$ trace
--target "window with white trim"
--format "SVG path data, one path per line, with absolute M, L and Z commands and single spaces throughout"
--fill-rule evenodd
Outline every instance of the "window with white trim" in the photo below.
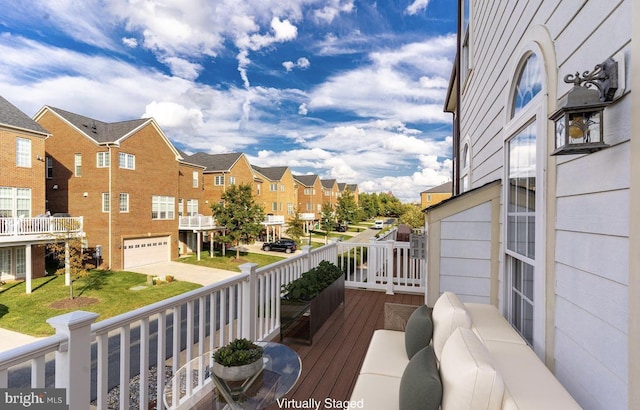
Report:
M 24 138 L 16 137 L 16 166 L 21 167 L 26 167 L 31 168 L 31 140 Z
M 193 171 L 192 174 L 192 184 L 193 188 L 197 188 L 199 185 L 199 175 L 198 171 Z
M 135 170 L 135 155 L 127 153 L 120 152 L 119 155 L 119 167 L 123 169 Z
M 270 192 L 276 192 L 278 188 L 278 184 L 276 183 L 271 183 L 270 186 Z
M 4 275 L 11 275 L 12 257 L 11 259 L 12 253 L 12 248 L 0 248 L 0 278 Z
M 128 213 L 129 211 L 129 194 L 127 193 L 120 193 L 119 196 L 119 211 L 122 213 Z
M 283 184 L 280 185 L 280 190 L 281 192 L 285 192 L 285 185 Z
M 224 181 L 225 179 L 224 175 L 216 175 L 214 179 L 214 185 L 217 186 L 222 186 L 224 185 Z
M 79 177 L 83 176 L 82 175 L 82 154 L 78 153 L 77 153 L 75 154 L 74 155 L 74 176 Z
M 152 220 L 170 220 L 174 219 L 175 210 L 175 198 L 168 196 L 152 196 Z
M 31 188 L 0 187 L 0 217 L 29 217 L 31 214 Z
M 229 185 L 235 185 L 236 183 L 236 177 L 232 176 L 229 176 Z
M 110 166 L 110 152 L 108 151 L 104 151 L 102 152 L 97 152 L 96 155 L 96 167 L 99 168 L 106 168 Z
M 465 83 L 473 66 L 472 62 L 471 39 L 471 0 L 462 0 L 461 4 L 463 16 L 460 33 L 462 33 L 461 45 L 460 62 L 461 67 L 460 80 L 463 90 L 464 90 Z
M 471 187 L 470 177 L 471 171 L 471 146 L 470 139 L 466 138 L 464 142 L 462 151 L 461 160 L 461 173 L 460 178 L 461 182 L 460 186 L 461 192 L 467 192 Z
M 197 199 L 191 199 L 187 200 L 187 216 L 193 216 L 198 215 L 198 210 L 199 204 Z
M 260 196 L 261 194 L 261 186 L 262 186 L 261 184 L 257 184 L 256 187 L 257 192 L 257 196 Z
M 101 200 L 102 204 L 102 212 L 106 213 L 110 212 L 110 194 L 107 192 L 103 193 L 102 194 Z
M 24 277 L 26 274 L 26 247 L 19 247 L 14 250 L 15 254 L 16 272 L 16 277 Z
M 276 202 L 272 202 L 272 205 L 271 210 L 273 211 L 277 211 L 278 209 L 278 203 Z
M 183 198 L 179 198 L 178 201 L 178 216 L 180 217 L 184 216 L 184 202 Z
M 288 203 L 287 206 L 287 214 L 289 215 L 293 215 L 294 213 L 294 204 L 292 203 Z
M 507 311 L 509 320 L 539 355 L 544 344 L 544 293 L 539 286 L 544 286 L 543 252 L 544 242 L 543 162 L 546 138 L 545 133 L 547 120 L 544 107 L 543 82 L 543 72 L 537 53 L 530 51 L 523 58 L 515 77 L 510 109 L 511 118 L 505 128 L 506 134 L 505 148 L 507 159 L 505 170 L 506 223 L 505 266 L 507 285 Z

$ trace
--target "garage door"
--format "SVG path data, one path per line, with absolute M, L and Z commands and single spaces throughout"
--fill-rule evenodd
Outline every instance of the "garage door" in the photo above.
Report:
M 123 265 L 125 269 L 138 266 L 161 262 L 165 262 L 170 260 L 170 237 L 164 236 L 162 237 L 149 237 L 124 240 L 124 261 Z

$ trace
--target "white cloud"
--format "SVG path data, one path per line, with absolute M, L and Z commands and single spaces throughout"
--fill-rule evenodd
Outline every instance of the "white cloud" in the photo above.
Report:
M 351 13 L 354 9 L 354 0 L 328 0 L 326 5 L 314 11 L 314 15 L 318 21 L 322 21 L 326 23 L 330 23 L 341 13 Z
M 307 103 L 304 103 L 300 105 L 298 109 L 298 113 L 301 115 L 306 115 L 308 114 L 308 110 L 306 104 Z
M 173 75 L 189 80 L 194 80 L 198 77 L 200 72 L 204 68 L 199 64 L 192 63 L 182 58 L 176 57 L 168 57 L 161 60 L 170 67 L 170 68 Z
M 408 6 L 405 12 L 410 15 L 414 15 L 420 12 L 425 10 L 428 6 L 429 2 L 429 0 L 415 0 L 412 4 Z
M 122 43 L 126 46 L 130 48 L 135 48 L 138 46 L 138 42 L 137 39 L 129 37 L 123 37 L 122 39 Z
M 159 102 L 153 101 L 146 106 L 145 113 L 141 116 L 145 118 L 153 117 L 161 127 L 173 128 L 175 127 L 195 129 L 202 127 L 203 123 L 203 116 L 201 110 L 197 108 L 187 108 L 182 105 L 172 102 Z
M 307 58 L 301 57 L 295 63 L 291 61 L 286 61 L 282 63 L 283 66 L 286 70 L 288 72 L 292 71 L 293 69 L 297 67 L 301 69 L 306 69 L 310 67 L 310 62 Z

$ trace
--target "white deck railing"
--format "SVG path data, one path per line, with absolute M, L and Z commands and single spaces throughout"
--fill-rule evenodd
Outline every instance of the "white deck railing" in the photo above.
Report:
M 211 229 L 216 227 L 216 222 L 213 216 L 196 215 L 194 216 L 183 216 L 179 218 L 179 229 Z
M 0 354 L 0 388 L 15 387 L 65 387 L 70 410 L 86 409 L 88 402 L 95 399 L 97 409 L 117 408 L 122 409 L 136 408 L 147 409 L 156 397 L 157 409 L 163 410 L 162 395 L 165 384 L 165 365 L 174 373 L 185 363 L 237 337 L 244 337 L 254 340 L 270 340 L 279 333 L 281 287 L 325 260 L 341 265 L 346 271 L 348 285 L 373 289 L 424 291 L 424 273 L 419 271 L 421 265 L 408 258 L 408 247 L 389 241 L 384 243 L 352 244 L 346 242 L 334 243 L 312 250 L 306 245 L 302 253 L 285 260 L 260 268 L 250 263 L 241 266 L 242 272 L 232 278 L 96 323 L 97 314 L 78 311 L 47 320 L 57 330 L 55 335 Z M 109 390 L 119 385 L 119 406 L 115 407 L 108 402 Z M 129 404 L 131 389 L 139 390 L 137 402 Z M 158 366 L 157 377 L 150 387 L 150 370 Z M 45 372 L 47 362 L 55 362 L 55 374 Z M 192 380 L 192 389 L 198 389 L 203 380 Z
M 337 264 L 345 273 L 345 286 L 350 287 L 377 290 L 383 290 L 390 294 L 395 292 L 424 293 L 426 284 L 426 260 L 411 258 L 410 253 L 410 244 L 406 242 L 389 241 L 373 241 L 369 243 L 340 242 L 338 246 L 338 257 Z
M 36 217 L 0 218 L 0 236 L 18 236 L 56 234 L 72 232 L 82 232 L 83 228 L 83 217 L 48 217 Z

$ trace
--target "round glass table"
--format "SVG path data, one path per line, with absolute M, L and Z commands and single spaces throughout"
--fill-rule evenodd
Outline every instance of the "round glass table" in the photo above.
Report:
M 264 349 L 263 359 L 264 363 L 262 370 L 252 377 L 246 380 L 238 382 L 227 382 L 217 377 L 211 370 L 213 363 L 213 351 L 193 359 L 179 369 L 165 386 L 163 397 L 166 408 L 171 410 L 194 409 L 198 410 L 203 409 L 264 409 L 289 392 L 297 381 L 301 373 L 301 360 L 297 353 L 289 347 L 282 344 L 270 342 L 258 342 Z

